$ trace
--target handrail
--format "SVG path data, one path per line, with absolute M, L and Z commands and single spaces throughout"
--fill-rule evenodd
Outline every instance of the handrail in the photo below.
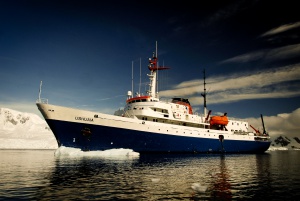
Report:
M 39 103 L 48 104 L 48 99 L 44 98 L 40 98 L 36 100 L 36 103 Z

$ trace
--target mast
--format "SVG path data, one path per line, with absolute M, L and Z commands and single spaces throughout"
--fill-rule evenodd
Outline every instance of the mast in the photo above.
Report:
M 40 104 L 41 102 L 41 95 L 42 85 L 42 81 L 40 82 L 39 95 L 39 100 L 38 98 Z
M 205 80 L 206 78 L 205 73 L 205 69 L 203 70 L 204 78 L 203 76 L 204 80 L 204 92 L 200 94 L 203 96 L 204 100 L 204 116 L 206 117 L 207 110 L 206 103 L 206 84 Z
M 261 117 L 263 128 L 263 135 L 267 135 L 267 132 L 266 132 L 263 118 L 263 115 L 261 113 Z
M 134 65 L 132 60 L 132 92 L 131 99 L 133 96 L 133 65 Z
M 141 57 L 140 60 L 140 78 L 139 89 L 139 93 L 140 95 L 141 85 Z
M 156 86 L 155 93 L 155 97 L 158 98 L 157 96 L 158 94 L 158 70 L 157 68 L 156 75 Z M 158 66 L 158 58 L 157 60 L 158 56 L 157 58 L 158 53 L 158 49 L 157 42 L 156 40 L 156 45 L 155 58 L 157 59 L 156 62 L 156 69 Z
M 155 53 L 156 52 L 155 56 L 157 59 L 157 51 L 158 49 L 157 44 L 157 40 L 156 42 L 156 49 Z
M 150 70 L 150 74 L 147 74 L 147 77 L 148 75 L 150 81 L 149 86 L 149 90 L 147 92 L 151 97 L 156 98 L 157 98 L 156 88 L 157 86 L 157 72 L 158 70 L 162 70 L 169 69 L 168 67 L 158 67 L 157 49 L 157 40 L 156 43 L 156 50 L 157 51 L 153 52 L 153 57 L 149 59 L 148 69 Z

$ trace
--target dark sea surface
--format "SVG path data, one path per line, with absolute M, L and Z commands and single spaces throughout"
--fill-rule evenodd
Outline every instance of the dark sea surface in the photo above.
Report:
M 175 154 L 160 155 L 154 154 L 134 156 L 103 156 L 79 154 L 67 155 L 55 155 L 55 150 L 0 150 L 1 161 L 0 166 L 1 177 L 0 182 L 0 200 L 148 200 L 252 200 L 300 200 L 300 151 L 272 151 L 261 154 L 232 154 L 228 155 L 208 154 L 181 155 Z

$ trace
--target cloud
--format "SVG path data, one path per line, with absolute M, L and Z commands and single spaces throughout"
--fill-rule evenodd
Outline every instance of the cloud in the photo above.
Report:
M 300 81 L 300 64 L 297 64 L 269 70 L 258 71 L 250 74 L 235 74 L 228 76 L 221 76 L 208 78 L 206 81 L 209 92 L 208 100 L 211 104 L 226 103 L 244 100 L 268 98 L 284 98 L 300 96 L 300 92 L 297 84 L 290 83 L 290 81 Z M 188 97 L 193 104 L 198 105 L 202 103 L 202 98 L 199 94 L 203 91 L 200 91 L 200 86 L 203 85 L 203 80 L 194 80 L 183 82 L 177 85 L 172 89 L 159 92 L 160 97 L 173 97 L 175 93 L 179 97 Z
M 283 59 L 287 59 L 297 57 L 299 56 L 300 48 L 300 44 L 296 44 L 292 45 L 289 45 L 282 47 L 271 49 L 266 49 L 258 51 L 248 53 L 236 56 L 225 60 L 220 62 L 219 64 L 232 63 L 243 63 L 260 60 L 263 60 L 268 62 Z
M 231 3 L 221 8 L 214 13 L 206 20 L 205 24 L 210 25 L 220 21 L 224 21 L 224 20 L 232 17 L 238 15 L 236 14 L 241 13 L 248 9 L 249 9 L 254 6 L 255 6 L 256 2 L 254 1 L 238 1 Z
M 300 123 L 299 125 L 300 119 L 300 108 L 297 109 L 290 113 L 279 114 L 276 116 L 265 116 L 263 117 L 266 130 L 269 134 L 272 138 L 272 136 L 285 135 L 291 137 L 295 137 L 300 135 Z M 247 118 L 249 119 L 245 119 L 245 121 L 248 121 L 250 125 L 254 126 L 254 128 L 258 129 L 262 132 L 263 128 L 262 125 L 261 118 Z
M 300 27 L 300 22 L 295 22 L 297 23 L 293 23 L 282 25 L 278 27 L 272 29 L 264 33 L 259 37 L 262 37 L 269 36 L 277 34 L 288 31 L 289 30 L 294 29 Z

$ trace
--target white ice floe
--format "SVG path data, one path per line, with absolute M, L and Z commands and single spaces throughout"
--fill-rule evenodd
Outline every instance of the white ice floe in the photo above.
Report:
M 267 150 L 269 151 L 273 151 L 282 150 L 287 150 L 285 151 L 290 150 L 286 147 L 271 147 Z
M 157 183 L 161 180 L 158 178 L 153 178 L 150 180 L 154 183 Z
M 57 157 L 100 157 L 114 159 L 124 159 L 139 158 L 139 153 L 132 151 L 134 150 L 128 149 L 113 149 L 101 151 L 83 151 L 79 149 L 75 148 L 71 148 L 62 146 L 57 149 L 56 148 L 55 155 Z
M 206 192 L 207 188 L 207 186 L 202 185 L 199 183 L 193 183 L 191 187 L 192 189 L 199 193 L 203 193 Z

